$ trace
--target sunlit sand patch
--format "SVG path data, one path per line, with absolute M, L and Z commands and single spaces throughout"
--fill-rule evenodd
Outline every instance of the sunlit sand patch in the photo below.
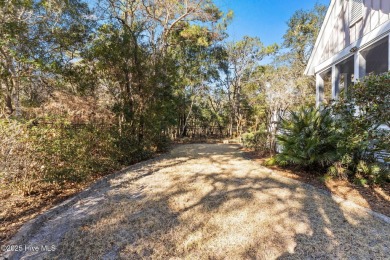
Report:
M 180 147 L 172 151 L 170 157 L 138 172 L 142 177 L 137 179 L 129 172 L 111 181 L 111 188 L 106 191 L 104 200 L 94 205 L 93 213 L 76 229 L 69 230 L 61 241 L 56 254 L 49 258 L 68 259 L 99 259 L 109 255 L 115 258 L 130 259 L 266 259 L 287 258 L 302 259 L 313 258 L 386 258 L 390 253 L 390 226 L 381 222 L 359 209 L 344 203 L 339 204 L 330 197 L 290 179 L 280 177 L 241 157 L 235 146 L 205 145 L 193 145 Z M 175 160 L 176 153 L 181 158 L 192 158 L 189 160 Z M 153 174 L 144 174 L 151 170 Z M 200 155 L 196 149 L 202 150 Z

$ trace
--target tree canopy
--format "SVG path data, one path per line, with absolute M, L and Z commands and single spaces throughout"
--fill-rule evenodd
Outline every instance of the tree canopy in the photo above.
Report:
M 165 149 L 170 140 L 182 138 L 240 138 L 245 133 L 262 132 L 268 150 L 275 151 L 276 121 L 289 109 L 296 107 L 301 103 L 314 102 L 312 79 L 302 76 L 303 68 L 318 32 L 325 8 L 318 5 L 308 11 L 297 11 L 288 22 L 288 28 L 282 45 L 272 44 L 267 46 L 257 37 L 246 36 L 236 42 L 228 41 L 227 29 L 234 16 L 232 11 L 222 12 L 213 0 L 160 1 L 140 0 L 102 0 L 86 2 L 82 0 L 0 0 L 0 109 L 2 121 L 15 123 L 25 130 L 29 146 L 36 148 L 36 155 L 23 161 L 36 160 L 58 161 L 64 168 L 55 169 L 48 166 L 37 170 L 36 176 L 56 176 L 62 180 L 65 172 L 90 172 L 100 163 L 110 168 L 147 158 L 151 153 Z M 86 150 L 96 152 L 94 159 L 84 158 L 74 161 L 69 154 Z M 266 58 L 275 60 L 273 64 L 264 65 Z M 88 136 L 90 143 L 80 140 L 81 136 Z M 6 138 L 12 138 L 11 128 Z M 75 167 L 65 168 L 71 162 Z

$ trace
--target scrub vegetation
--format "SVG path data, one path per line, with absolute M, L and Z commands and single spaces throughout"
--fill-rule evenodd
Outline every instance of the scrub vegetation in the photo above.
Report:
M 321 169 L 327 171 L 327 176 L 350 180 L 365 185 L 369 184 L 374 185 L 390 182 L 390 173 L 388 167 L 390 160 L 388 153 L 390 145 L 390 136 L 385 127 L 389 125 L 390 119 L 390 73 L 378 76 L 373 75 L 366 78 L 361 82 L 349 87 L 348 99 L 341 99 L 328 106 L 317 109 L 311 108 L 302 108 L 297 112 L 290 112 L 286 118 L 282 119 L 280 127 L 281 134 L 277 136 L 282 152 L 275 156 L 275 163 L 282 165 L 298 165 L 310 170 L 315 169 L 316 173 L 321 173 Z

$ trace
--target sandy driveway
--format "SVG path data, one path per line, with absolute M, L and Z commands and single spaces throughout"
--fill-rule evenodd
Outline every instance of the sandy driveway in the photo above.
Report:
M 11 259 L 166 259 L 351 259 L 390 259 L 390 225 L 347 203 L 339 204 L 330 197 L 308 185 L 279 176 L 243 157 L 235 145 L 213 145 L 199 144 L 178 146 L 170 153 L 154 160 L 135 165 L 125 171 L 98 183 L 72 200 L 64 203 L 24 228 L 26 233 L 19 233 L 11 243 L 31 246 L 18 253 L 6 254 Z

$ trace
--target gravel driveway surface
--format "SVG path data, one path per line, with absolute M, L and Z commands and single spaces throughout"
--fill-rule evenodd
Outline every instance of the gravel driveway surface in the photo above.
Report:
M 97 183 L 71 200 L 65 202 L 24 226 L 9 243 L 24 246 L 20 252 L 8 252 L 4 255 L 10 259 L 337 259 L 390 259 L 390 224 L 349 203 L 341 203 L 322 191 L 303 183 L 283 177 L 245 158 L 237 145 L 221 144 L 193 144 L 178 146 L 168 154 L 133 166 Z

